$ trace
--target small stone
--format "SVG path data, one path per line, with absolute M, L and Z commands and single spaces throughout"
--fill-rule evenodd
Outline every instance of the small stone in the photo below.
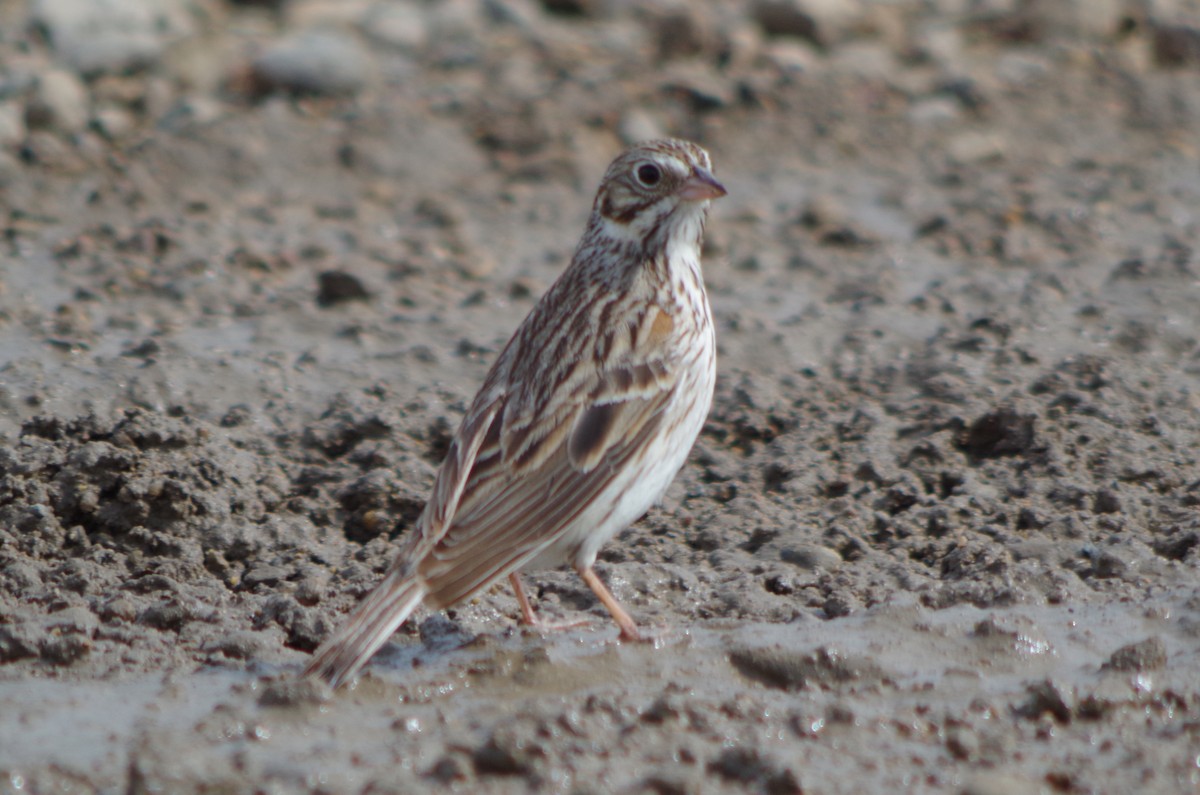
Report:
M 13 624 L 0 624 L 0 664 L 7 663 L 38 655 L 42 633 L 37 626 L 29 622 Z
M 1119 513 L 1122 509 L 1120 498 L 1115 492 L 1109 489 L 1100 489 L 1095 493 L 1093 501 L 1093 511 L 1098 514 L 1104 514 Z
M 820 60 L 820 56 L 816 48 L 809 43 L 797 40 L 784 39 L 767 44 L 763 50 L 763 56 L 775 69 L 787 73 L 804 73 L 811 72 Z
M 883 678 L 883 672 L 876 664 L 865 658 L 850 657 L 837 650 L 823 647 L 809 653 L 785 649 L 776 646 L 735 648 L 729 655 L 730 661 L 741 674 L 768 686 L 784 690 L 798 690 L 813 686 L 831 686 L 851 682 L 877 681 Z
M 786 36 L 804 39 L 817 44 L 821 44 L 815 19 L 807 13 L 800 3 L 786 0 L 765 0 L 755 5 L 752 12 L 755 19 L 768 36 Z
M 864 16 L 864 10 L 859 0 L 760 0 L 752 10 L 754 18 L 768 36 L 788 36 L 807 40 L 819 46 L 825 47 L 843 39 Z
M 147 2 L 143 0 L 35 0 L 30 17 L 43 29 L 61 60 L 80 74 L 119 73 L 147 66 L 156 61 L 169 41 L 192 32 L 194 24 L 185 3 L 178 0 Z
M 369 9 L 362 22 L 362 32 L 375 42 L 406 52 L 416 51 L 425 46 L 429 39 L 429 33 L 427 21 L 420 7 L 412 3 L 403 2 L 399 3 L 378 4 Z
M 26 127 L 22 110 L 16 103 L 1 103 L 0 108 L 0 146 L 12 146 L 20 143 L 26 138 Z
M 1156 64 L 1161 67 L 1172 68 L 1200 65 L 1200 28 L 1177 25 L 1156 25 L 1154 29 L 1153 42 L 1153 51 Z
M 1123 646 L 1113 653 L 1109 659 L 1102 667 L 1109 670 L 1120 671 L 1150 671 L 1162 669 L 1166 664 L 1167 653 L 1165 644 L 1160 637 L 1155 636 L 1145 640 Z
M 137 608 L 127 597 L 117 596 L 104 603 L 100 610 L 100 616 L 102 620 L 111 623 L 119 621 L 124 622 L 132 622 L 137 617 Z
M 281 707 L 314 706 L 329 702 L 333 697 L 333 691 L 325 682 L 314 678 L 297 678 L 293 676 L 288 676 L 277 681 L 271 682 L 264 687 L 257 703 L 262 707 Z
M 370 67 L 369 54 L 357 37 L 346 33 L 331 31 L 309 31 L 281 40 L 253 63 L 254 76 L 266 87 L 302 93 L 325 94 L 343 94 L 356 92 L 366 84 Z
M 126 136 L 134 129 L 136 122 L 132 113 L 122 107 L 111 106 L 97 109 L 91 121 L 95 129 L 110 141 L 118 140 Z
M 966 761 L 978 758 L 980 749 L 980 744 L 978 736 L 974 731 L 966 728 L 952 728 L 946 732 L 946 748 L 955 758 Z
M 165 602 L 154 605 L 144 610 L 138 619 L 140 624 L 164 631 L 178 631 L 186 624 L 195 618 L 191 610 L 181 604 Z
M 44 620 L 44 627 L 52 632 L 59 633 L 77 633 L 88 634 L 94 631 L 98 624 L 98 619 L 91 611 L 84 607 L 72 607 L 51 614 Z
M 947 152 L 951 159 L 960 164 L 975 164 L 1003 158 L 1005 148 L 1001 139 L 996 134 L 979 131 L 967 131 L 957 135 L 950 139 L 947 145 Z
M 780 552 L 780 558 L 783 562 L 791 564 L 806 571 L 835 571 L 842 567 L 843 558 L 835 551 L 822 546 L 811 544 L 801 544 L 783 548 Z
M 261 633 L 246 631 L 238 631 L 223 635 L 213 641 L 205 643 L 202 648 L 206 653 L 220 653 L 229 659 L 247 660 L 252 659 L 259 655 L 264 645 Z
M 72 634 L 61 636 L 53 636 L 48 638 L 41 644 L 40 657 L 43 661 L 56 665 L 69 665 L 86 656 L 91 651 L 91 643 L 88 638 L 77 634 Z
M 968 425 L 958 436 L 956 443 L 959 448 L 973 455 L 981 457 L 998 457 L 1028 453 L 1036 444 L 1035 416 L 1021 413 L 1011 407 L 1002 407 L 978 418 Z
M 739 784 L 751 791 L 758 791 L 775 795 L 800 795 L 803 791 L 799 781 L 791 770 L 778 764 L 755 749 L 742 747 L 724 749 L 707 767 L 708 771 L 729 782 Z
M 85 87 L 75 74 L 61 69 L 53 69 L 40 76 L 36 91 L 26 110 L 26 118 L 31 126 L 44 126 L 68 133 L 78 132 L 86 126 L 88 121 L 88 95 Z
M 550 13 L 566 17 L 580 17 L 584 18 L 601 16 L 607 9 L 608 0 L 542 0 L 542 6 Z
M 502 724 L 493 733 L 486 743 L 479 747 L 473 754 L 473 761 L 477 773 L 481 775 L 524 775 L 532 772 L 534 768 L 534 757 L 542 753 L 539 746 L 528 742 L 517 727 Z
M 1047 713 L 1059 723 L 1066 724 L 1071 722 L 1073 715 L 1073 709 L 1067 702 L 1060 688 L 1049 680 L 1028 686 L 1029 699 L 1016 710 L 1018 714 L 1030 720 L 1039 721 L 1043 715 Z
M 256 566 L 246 573 L 242 581 L 246 587 L 253 588 L 259 585 L 274 586 L 281 582 L 286 581 L 291 574 L 291 571 L 282 567 L 267 564 Z
M 326 271 L 319 274 L 317 300 L 318 305 L 326 308 L 349 301 L 363 301 L 370 299 L 370 293 L 359 279 L 352 274 L 342 271 Z
M 923 98 L 915 102 L 909 108 L 907 113 L 908 119 L 916 125 L 925 126 L 939 126 L 948 124 L 959 120 L 962 115 L 960 104 L 952 98 L 941 96 Z

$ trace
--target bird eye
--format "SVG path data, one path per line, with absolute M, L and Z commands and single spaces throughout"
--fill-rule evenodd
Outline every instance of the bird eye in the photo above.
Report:
M 662 171 L 657 165 L 650 163 L 645 163 L 638 167 L 634 173 L 639 183 L 646 187 L 652 187 L 658 184 L 662 178 Z

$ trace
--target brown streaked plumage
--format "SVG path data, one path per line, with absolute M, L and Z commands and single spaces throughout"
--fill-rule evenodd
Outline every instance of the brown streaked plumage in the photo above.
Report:
M 352 676 L 420 604 L 444 609 L 509 577 L 527 623 L 537 621 L 516 572 L 571 564 L 613 616 L 626 640 L 640 637 L 636 625 L 592 570 L 599 547 L 658 501 L 683 464 L 710 408 L 715 380 L 715 335 L 700 267 L 700 247 L 708 202 L 726 193 L 712 175 L 708 153 L 688 141 L 658 140 L 636 146 L 614 160 L 601 182 L 586 229 L 569 267 L 534 307 L 495 362 L 455 436 L 417 527 L 383 580 L 316 652 L 304 674 L 326 679 L 334 688 Z

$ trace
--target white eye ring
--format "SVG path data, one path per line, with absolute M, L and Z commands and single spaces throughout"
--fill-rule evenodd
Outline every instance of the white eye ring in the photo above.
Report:
M 634 176 L 638 183 L 644 187 L 652 188 L 658 185 L 661 181 L 663 177 L 663 171 L 657 164 L 646 162 L 637 166 L 634 171 Z

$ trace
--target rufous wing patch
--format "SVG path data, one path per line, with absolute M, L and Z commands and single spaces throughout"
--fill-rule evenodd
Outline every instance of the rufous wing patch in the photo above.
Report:
M 654 307 L 654 315 L 649 326 L 649 331 L 645 339 L 645 344 L 649 349 L 653 350 L 665 345 L 674 330 L 675 324 L 670 314 L 659 307 Z

